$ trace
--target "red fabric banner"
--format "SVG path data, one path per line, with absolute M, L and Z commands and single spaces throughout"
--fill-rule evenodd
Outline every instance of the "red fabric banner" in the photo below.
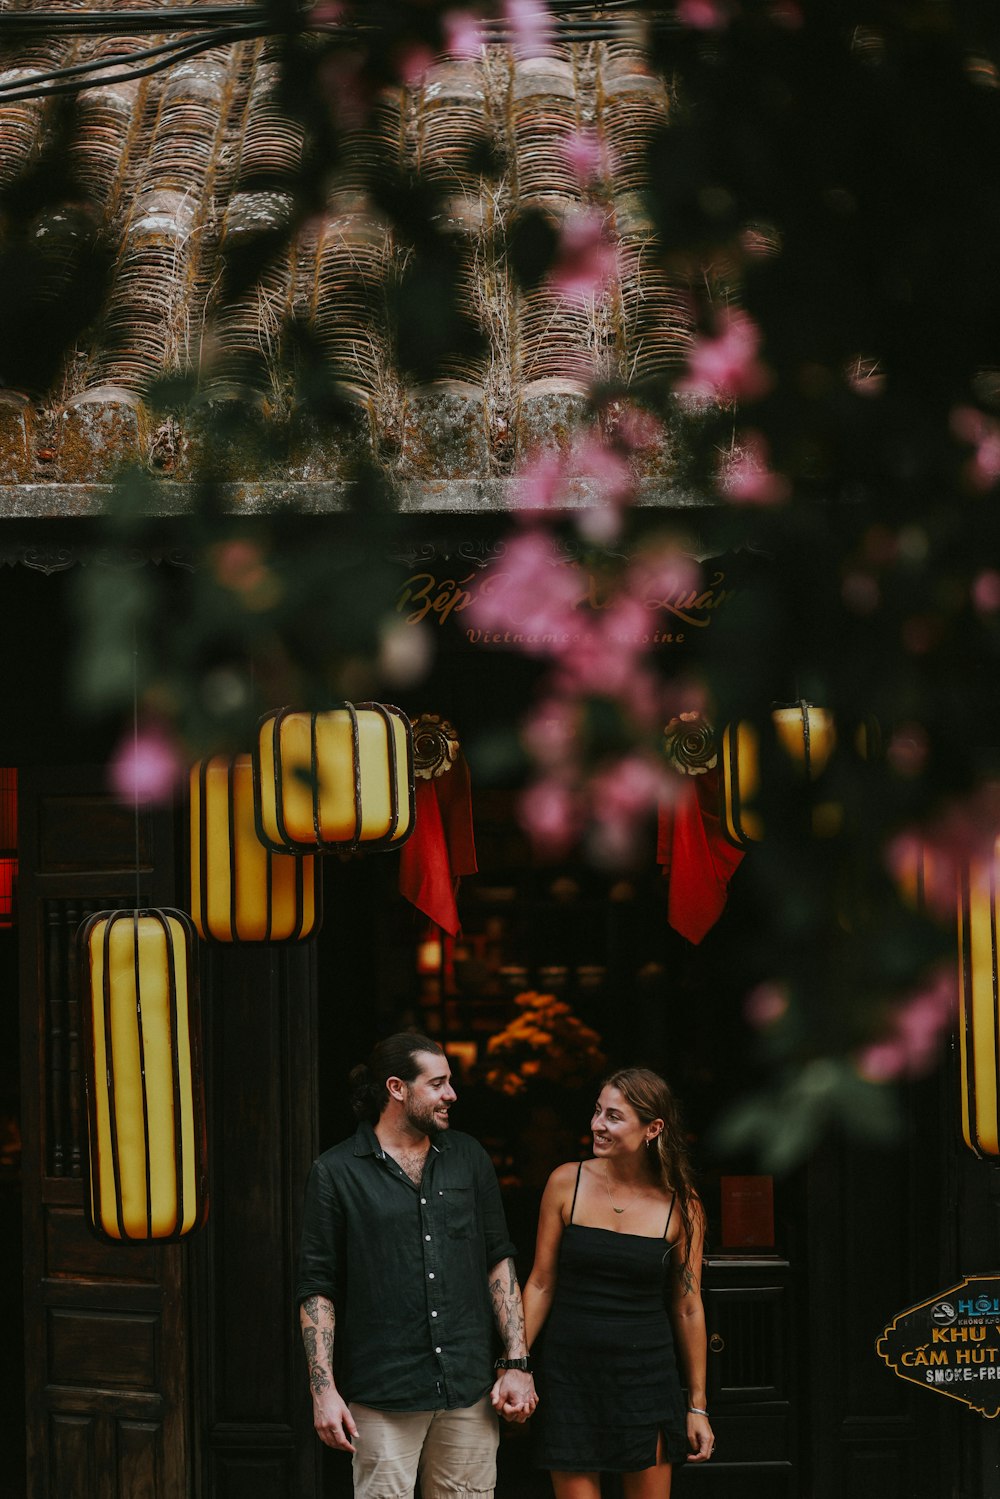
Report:
M 720 917 L 725 906 L 729 881 L 742 860 L 744 853 L 725 838 L 718 812 L 718 770 L 712 770 L 696 777 L 684 777 L 676 801 L 660 806 L 659 817 L 657 859 L 668 882 L 667 914 L 670 925 L 692 943 L 698 944 Z
M 461 929 L 455 898 L 460 877 L 477 872 L 471 805 L 471 783 L 467 763 L 460 754 L 446 774 L 431 779 L 417 778 L 415 785 L 415 816 L 413 833 L 400 849 L 400 893 L 452 938 Z

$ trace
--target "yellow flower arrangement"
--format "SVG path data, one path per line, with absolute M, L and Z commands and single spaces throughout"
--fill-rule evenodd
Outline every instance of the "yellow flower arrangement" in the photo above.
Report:
M 514 1002 L 518 1011 L 505 1028 L 492 1037 L 487 1044 L 488 1062 L 484 1080 L 488 1086 L 511 1097 L 522 1095 L 546 1083 L 570 1088 L 583 1085 L 599 1076 L 606 1064 L 599 1034 L 580 1020 L 567 1003 L 550 994 L 528 991 L 517 995 Z

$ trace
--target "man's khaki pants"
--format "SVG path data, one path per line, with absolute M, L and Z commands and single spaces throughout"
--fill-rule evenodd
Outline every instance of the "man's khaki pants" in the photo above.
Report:
M 418 1474 L 423 1499 L 492 1499 L 496 1483 L 496 1456 L 499 1438 L 497 1418 L 486 1396 L 474 1406 L 460 1409 L 413 1412 L 387 1412 L 352 1403 L 350 1409 L 359 1431 L 353 1463 L 354 1499 L 412 1499 Z

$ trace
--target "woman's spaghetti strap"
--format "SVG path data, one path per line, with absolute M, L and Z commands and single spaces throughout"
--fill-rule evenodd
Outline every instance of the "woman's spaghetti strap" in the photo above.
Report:
M 578 1165 L 578 1169 L 575 1187 L 571 1207 L 569 1223 L 572 1224 L 576 1201 L 579 1188 L 582 1169 L 582 1160 Z
M 666 1240 L 672 1218 L 673 1211 L 676 1200 L 676 1192 L 672 1196 L 663 1237 Z

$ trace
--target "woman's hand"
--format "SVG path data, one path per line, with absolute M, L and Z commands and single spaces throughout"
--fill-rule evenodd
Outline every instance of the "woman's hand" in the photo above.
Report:
M 708 1417 L 703 1415 L 687 1412 L 687 1433 L 689 1449 L 688 1462 L 704 1462 L 711 1457 L 714 1449 L 715 1439 Z

